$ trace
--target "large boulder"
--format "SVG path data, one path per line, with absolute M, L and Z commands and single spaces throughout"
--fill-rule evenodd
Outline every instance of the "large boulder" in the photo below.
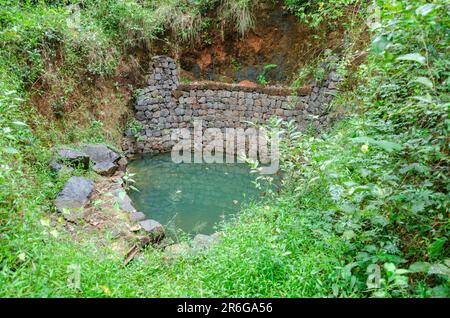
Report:
M 111 176 L 117 171 L 118 167 L 117 165 L 112 162 L 109 162 L 105 161 L 103 162 L 96 162 L 94 166 L 92 168 L 94 171 L 100 175 L 105 176 Z
M 191 246 L 192 244 L 192 250 L 194 255 L 202 252 L 208 250 L 211 246 L 213 244 L 216 242 L 215 238 L 211 236 L 202 234 L 197 234 L 192 241 Z
M 167 246 L 164 251 L 166 256 L 171 259 L 181 256 L 186 256 L 190 254 L 191 250 L 191 249 L 188 244 L 183 242 L 184 243 L 179 243 Z
M 83 209 L 87 204 L 92 193 L 94 187 L 93 182 L 81 177 L 73 176 L 75 177 L 71 177 L 65 185 L 63 189 L 57 196 L 55 201 L 55 205 L 59 212 L 61 212 L 66 219 L 70 221 L 74 221 L 83 217 Z
M 85 146 L 84 145 L 83 150 L 89 157 L 94 163 L 105 162 L 115 163 L 117 161 L 122 157 L 116 152 L 112 150 L 108 147 L 106 145 L 100 144 L 89 144 Z
M 62 162 L 70 166 L 75 167 L 80 167 L 80 166 L 85 169 L 89 169 L 89 163 L 90 163 L 88 155 L 82 151 L 77 150 L 65 147 L 57 150 L 57 157 L 58 162 Z
M 114 195 L 115 200 L 118 204 L 120 209 L 126 212 L 131 213 L 135 212 L 137 211 L 132 204 L 132 200 L 131 199 L 127 194 L 125 190 L 121 188 L 119 188 L 113 192 L 113 197 Z
M 99 174 L 103 176 L 112 176 L 116 172 L 119 167 L 117 163 L 121 158 L 119 154 L 111 149 L 105 145 L 101 144 L 88 144 L 83 147 L 83 150 L 94 163 L 93 170 Z
M 153 242 L 158 242 L 164 238 L 165 234 L 165 232 L 163 226 L 158 222 L 154 220 L 144 220 L 139 223 L 139 224 L 149 235 L 149 236 Z

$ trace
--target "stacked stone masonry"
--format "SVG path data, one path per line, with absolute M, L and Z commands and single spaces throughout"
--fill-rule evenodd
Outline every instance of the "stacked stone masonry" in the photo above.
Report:
M 148 77 L 147 84 L 137 99 L 135 106 L 135 117 L 141 124 L 143 129 L 137 139 L 127 131 L 123 146 L 125 152 L 132 153 L 156 153 L 169 151 L 176 141 L 171 140 L 172 130 L 179 128 L 193 128 L 194 120 L 201 120 L 204 128 L 218 128 L 223 131 L 227 128 L 248 128 L 250 122 L 262 123 L 274 116 L 289 120 L 294 119 L 301 130 L 311 125 L 317 130 L 328 123 L 327 106 L 335 94 L 340 79 L 336 72 L 331 72 L 326 80 L 309 87 L 304 87 L 297 90 L 281 87 L 247 87 L 236 85 L 213 82 L 206 82 L 190 84 L 179 84 L 177 65 L 172 58 L 164 56 L 157 56 L 152 59 L 151 71 Z

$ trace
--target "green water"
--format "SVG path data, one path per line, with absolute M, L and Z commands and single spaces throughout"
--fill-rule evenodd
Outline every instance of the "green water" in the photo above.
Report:
M 229 219 L 238 212 L 241 207 L 253 200 L 257 200 L 261 197 L 260 193 L 252 182 L 256 179 L 256 174 L 251 174 L 248 165 L 241 163 L 227 164 L 185 163 L 177 164 L 172 162 L 170 153 L 161 155 L 145 155 L 131 162 L 128 167 L 130 172 L 137 174 L 133 177 L 136 182 L 136 186 L 141 192 L 131 191 L 129 194 L 135 207 L 144 213 L 150 218 L 156 220 L 166 226 L 169 230 L 180 229 L 189 234 L 201 233 L 210 234 L 215 232 L 215 224 L 220 221 Z

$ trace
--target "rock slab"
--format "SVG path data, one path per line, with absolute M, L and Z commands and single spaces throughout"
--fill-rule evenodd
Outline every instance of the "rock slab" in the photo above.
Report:
M 163 226 L 158 222 L 154 220 L 144 220 L 139 223 L 140 226 L 148 233 L 151 238 L 153 242 L 157 242 L 161 240 L 165 236 L 165 232 Z
M 201 234 L 197 234 L 192 241 L 192 249 L 194 254 L 197 254 L 201 252 L 205 251 L 210 248 L 210 247 L 215 241 L 214 237 L 207 235 Z

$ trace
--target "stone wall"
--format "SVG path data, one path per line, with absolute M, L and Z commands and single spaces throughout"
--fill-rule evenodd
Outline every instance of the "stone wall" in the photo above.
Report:
M 183 128 L 193 128 L 193 120 L 202 120 L 203 128 L 246 128 L 250 125 L 247 122 L 264 122 L 273 116 L 295 120 L 301 129 L 311 125 L 317 130 L 329 122 L 325 107 L 335 94 L 339 78 L 335 72 L 330 73 L 326 80 L 313 86 L 305 87 L 295 90 L 284 87 L 249 87 L 213 82 L 207 82 L 188 84 L 180 84 L 178 79 L 177 66 L 174 60 L 165 56 L 157 56 L 152 59 L 151 71 L 148 77 L 147 86 L 141 92 L 134 107 L 136 119 L 142 124 L 143 129 L 137 139 L 128 132 L 123 144 L 124 151 L 131 153 L 164 152 L 169 151 L 175 142 L 171 140 L 172 129 Z

